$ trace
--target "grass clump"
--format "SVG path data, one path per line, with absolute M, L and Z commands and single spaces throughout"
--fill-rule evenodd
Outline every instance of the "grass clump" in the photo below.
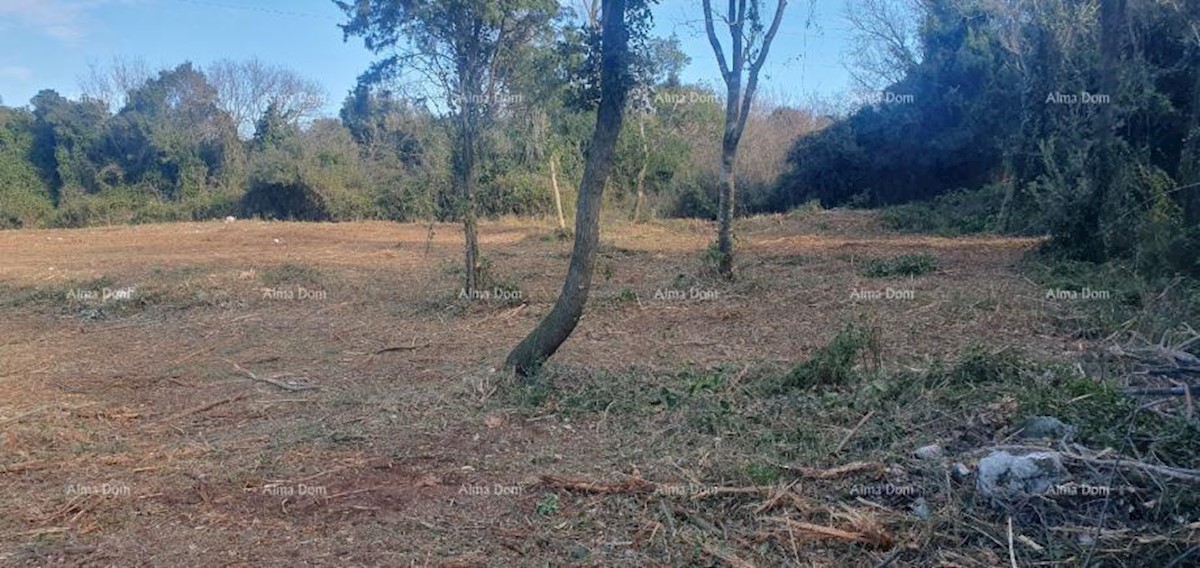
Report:
M 839 386 L 854 382 L 861 376 L 857 368 L 864 357 L 877 368 L 880 350 L 878 329 L 849 323 L 837 334 L 829 344 L 821 348 L 807 361 L 797 366 L 784 378 L 783 386 L 789 388 L 810 388 L 818 386 Z
M 908 254 L 893 257 L 870 259 L 861 271 L 864 276 L 874 278 L 881 278 L 901 276 L 918 276 L 935 271 L 938 267 L 938 260 L 936 256 L 928 253 Z
M 1041 298 L 1051 306 L 1060 308 L 1057 319 L 1059 325 L 1081 338 L 1090 339 L 1104 338 L 1117 331 L 1132 331 L 1153 342 L 1158 342 L 1167 334 L 1188 324 L 1195 328 L 1200 315 L 1200 282 L 1188 278 L 1154 279 L 1140 275 L 1130 267 L 1117 262 L 1099 264 L 1053 258 L 1046 255 L 1037 255 L 1024 265 L 1023 270 L 1039 286 Z
M 263 271 L 261 277 L 264 284 L 274 287 L 282 285 L 310 285 L 322 283 L 325 279 L 325 274 L 319 269 L 302 264 L 287 262 L 276 267 Z

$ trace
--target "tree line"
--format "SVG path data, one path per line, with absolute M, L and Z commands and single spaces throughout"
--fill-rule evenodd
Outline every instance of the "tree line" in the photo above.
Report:
M 960 204 L 963 215 L 986 219 L 976 229 L 1051 235 L 1051 249 L 1068 257 L 1095 262 L 1127 258 L 1147 273 L 1200 273 L 1200 3 L 1139 0 L 855 0 L 851 25 L 857 30 L 854 57 L 866 104 L 820 132 L 801 138 L 789 152 L 789 168 L 780 181 L 773 208 L 784 209 L 816 198 L 826 205 L 878 206 L 937 198 Z
M 469 178 L 456 174 L 457 103 L 477 106 L 473 174 L 477 215 L 557 216 L 555 185 L 566 223 L 573 209 L 597 102 L 586 79 L 589 51 L 587 29 L 556 16 L 518 53 L 509 53 L 505 79 L 496 91 L 457 100 L 437 99 L 403 79 L 362 81 L 347 94 L 334 117 L 326 116 L 326 97 L 317 84 L 290 70 L 259 61 L 221 61 L 203 68 L 186 62 L 170 69 L 151 70 L 139 62 L 118 60 L 91 69 L 80 81 L 79 95 L 69 98 L 53 90 L 42 90 L 24 107 L 0 107 L 0 228 L 64 227 L 222 218 L 228 216 L 307 220 L 461 220 L 465 214 L 457 189 Z M 688 61 L 674 38 L 647 38 L 634 101 L 625 111 L 637 127 L 621 131 L 605 205 L 627 219 L 680 216 L 716 218 L 723 100 L 706 85 L 681 83 L 679 74 Z M 754 113 L 746 130 L 760 135 L 764 143 L 748 144 L 739 178 L 747 194 L 741 211 L 762 210 L 784 163 L 785 150 L 799 134 L 819 127 L 822 118 L 786 105 L 769 105 Z

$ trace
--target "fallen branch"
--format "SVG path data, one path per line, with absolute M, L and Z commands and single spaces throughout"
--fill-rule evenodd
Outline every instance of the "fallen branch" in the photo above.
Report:
M 835 454 L 839 453 L 848 442 L 874 414 L 876 412 L 872 410 L 865 415 L 841 441 L 837 446 L 832 453 Z
M 706 554 L 723 561 L 727 564 L 736 568 L 754 568 L 755 565 L 739 557 L 732 552 L 708 543 L 702 543 L 701 548 Z
M 347 491 L 327 496 L 323 498 L 328 500 L 375 491 L 386 488 L 386 486 L 378 486 L 374 487 L 370 487 L 361 489 Z
M 601 483 L 550 475 L 543 475 L 540 482 L 546 486 L 571 490 L 587 493 L 602 494 L 641 493 L 653 493 L 659 488 L 658 484 L 639 478 L 632 478 L 628 481 L 617 483 Z
M 294 392 L 317 389 L 320 387 L 313 385 L 294 385 L 282 382 L 269 378 L 263 378 L 246 369 L 229 359 L 224 359 L 229 363 L 238 371 L 255 381 L 265 383 L 290 392 Z
M 1006 451 L 1051 452 L 1056 453 L 1067 459 L 1100 467 L 1112 467 L 1132 472 L 1144 474 L 1156 474 L 1176 480 L 1200 484 L 1200 470 L 1182 468 L 1145 463 L 1134 459 L 1120 456 L 1115 459 L 1103 459 L 1085 456 L 1042 446 L 1016 445 L 1002 445 L 986 448 L 982 448 L 970 453 L 987 453 L 993 451 Z
M 432 345 L 429 343 L 420 345 L 398 346 L 385 347 L 374 352 L 375 355 L 389 352 L 408 351 L 420 349 Z
M 219 400 L 189 409 L 183 411 L 167 418 L 165 421 L 174 421 L 189 415 L 205 412 L 222 405 L 238 401 L 247 397 L 247 394 L 243 393 L 235 396 Z
M 1187 396 L 1189 390 L 1194 391 L 1200 391 L 1200 385 L 1184 385 L 1170 388 L 1160 388 L 1156 389 L 1150 388 L 1130 388 L 1122 390 L 1124 394 L 1130 396 Z
M 1007 519 L 1007 539 L 1008 549 L 1011 566 L 1013 568 L 1018 568 L 1015 552 L 1014 541 L 1014 537 L 1012 517 L 1010 515 Z
M 791 519 L 783 517 L 768 517 L 763 520 L 782 523 L 793 529 L 817 536 L 856 542 L 886 548 L 891 546 L 892 542 L 891 537 L 885 534 L 870 534 L 858 532 L 853 532 L 835 528 Z
M 865 472 L 880 473 L 884 472 L 885 467 L 882 463 L 876 462 L 852 462 L 847 464 L 829 469 L 822 469 L 803 466 L 796 466 L 784 464 L 774 464 L 784 469 L 798 473 L 802 477 L 812 479 L 831 479 L 853 474 Z
M 59 465 L 65 462 L 57 462 L 46 460 L 34 460 L 8 465 L 0 465 L 0 473 L 11 474 L 23 473 L 30 471 L 36 471 Z

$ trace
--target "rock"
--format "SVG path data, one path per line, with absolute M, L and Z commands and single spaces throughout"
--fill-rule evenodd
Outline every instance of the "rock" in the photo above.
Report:
M 932 460 L 941 458 L 944 454 L 943 448 L 937 444 L 930 444 L 916 449 L 913 454 L 920 459 Z
M 932 515 L 928 504 L 923 497 L 919 497 L 910 504 L 910 509 L 913 515 L 922 520 L 927 520 Z
M 575 545 L 570 551 L 570 555 L 571 559 L 578 561 L 582 561 L 587 559 L 591 554 L 589 549 L 583 546 Z
M 1065 479 L 1068 474 L 1062 463 L 1062 457 L 1056 452 L 1033 452 L 1022 455 L 1014 455 L 1004 451 L 996 451 L 980 460 L 976 485 L 978 490 L 986 496 L 996 498 L 1008 498 L 1042 494 Z
M 960 462 L 957 462 L 952 467 L 951 472 L 956 479 L 962 480 L 968 478 L 971 474 L 970 468 L 966 465 Z
M 1037 416 L 1026 419 L 1018 436 L 1024 439 L 1049 439 L 1060 440 L 1073 438 L 1076 432 L 1075 428 L 1066 424 L 1054 417 L 1048 416 Z

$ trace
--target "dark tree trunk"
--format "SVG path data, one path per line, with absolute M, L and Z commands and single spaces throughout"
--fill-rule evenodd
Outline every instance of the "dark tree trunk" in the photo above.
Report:
M 1115 124 L 1113 103 L 1103 105 L 1100 113 L 1099 128 L 1099 151 L 1095 165 L 1092 197 L 1087 210 L 1089 228 L 1095 237 L 1089 251 L 1092 260 L 1101 261 L 1107 258 L 1111 239 L 1104 230 L 1104 218 L 1106 205 L 1112 193 L 1111 189 L 1118 170 L 1115 163 L 1118 159 L 1113 129 Z M 1124 0 L 1102 0 L 1100 8 L 1100 28 L 1101 84 L 1104 94 L 1115 99 L 1119 85 L 1117 73 L 1122 46 L 1122 36 L 1126 6 Z
M 602 7 L 602 40 L 601 95 L 594 132 L 588 150 L 578 198 L 574 248 L 564 286 L 552 310 L 539 324 L 507 357 L 505 365 L 524 378 L 533 374 L 544 361 L 554 354 L 576 327 L 588 298 L 594 267 L 594 255 L 599 239 L 599 219 L 603 192 L 611 170 L 617 139 L 622 126 L 624 109 L 629 88 L 628 69 L 628 47 L 629 33 L 626 24 L 626 0 L 604 0 Z
M 474 298 L 480 284 L 478 272 L 479 266 L 477 228 L 477 158 L 476 153 L 478 142 L 478 101 L 480 96 L 477 81 L 470 78 L 471 65 L 464 63 L 461 73 L 467 78 L 462 80 L 457 143 L 455 149 L 454 171 L 457 183 L 461 189 L 460 202 L 460 211 L 464 227 L 465 291 L 468 298 Z

